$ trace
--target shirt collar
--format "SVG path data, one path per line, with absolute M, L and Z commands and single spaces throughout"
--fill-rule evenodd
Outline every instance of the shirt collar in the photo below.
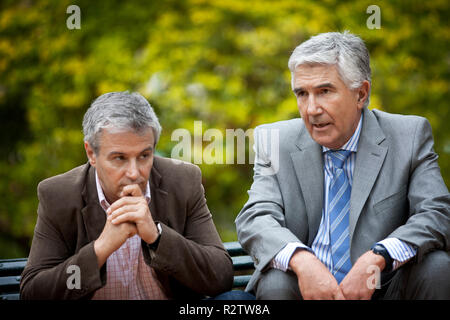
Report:
M 106 199 L 106 198 L 102 189 L 101 186 L 96 169 L 95 171 L 95 175 L 97 192 L 99 200 L 99 202 L 102 208 L 106 211 L 110 206 L 110 205 Z M 150 203 L 151 198 L 150 187 L 148 180 L 147 182 L 146 190 L 145 195 L 145 197 L 147 201 L 147 203 Z
M 346 150 L 354 152 L 357 152 L 357 148 L 362 126 L 363 115 L 361 112 L 361 114 L 358 125 L 355 131 L 352 136 L 340 149 L 341 150 Z M 322 146 L 322 147 L 323 154 L 332 149 Z

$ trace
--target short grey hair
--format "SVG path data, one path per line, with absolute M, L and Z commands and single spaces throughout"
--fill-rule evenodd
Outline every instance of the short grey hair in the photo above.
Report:
M 122 92 L 112 92 L 101 95 L 94 101 L 86 112 L 83 119 L 83 124 L 84 141 L 87 141 L 97 155 L 100 147 L 99 138 L 102 129 L 106 128 L 125 129 L 129 129 L 139 133 L 149 128 L 152 128 L 156 145 L 159 139 L 162 130 L 157 117 L 153 109 L 147 100 L 141 95 L 135 92 L 131 93 L 126 91 Z
M 368 51 L 362 39 L 355 35 L 346 31 L 342 33 L 336 32 L 323 33 L 312 37 L 295 48 L 288 62 L 288 66 L 291 73 L 291 80 L 292 89 L 294 89 L 294 74 L 295 70 L 299 65 L 310 64 L 316 64 L 335 65 L 340 76 L 344 83 L 351 89 L 359 88 L 366 79 L 371 84 L 371 76 L 370 59 Z M 369 105 L 370 90 L 369 95 L 363 106 L 365 107 Z

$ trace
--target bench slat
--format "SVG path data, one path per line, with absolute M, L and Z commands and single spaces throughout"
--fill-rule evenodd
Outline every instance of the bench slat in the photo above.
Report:
M 21 276 L 4 276 L 4 277 L 0 277 L 0 293 L 15 293 L 19 292 L 19 288 Z
M 225 248 L 228 252 L 230 256 L 234 256 L 245 255 L 247 254 L 243 249 L 239 242 L 235 241 L 236 242 L 225 242 L 224 245 Z
M 25 267 L 27 260 L 26 258 L 21 258 L 19 259 L 4 259 L 0 260 L 0 275 L 1 277 L 5 276 L 16 275 L 20 275 Z
M 1 294 L 0 296 L 0 300 L 20 300 L 20 296 L 19 293 L 12 293 L 10 294 Z
M 250 280 L 251 276 L 249 275 L 243 275 L 239 276 L 236 276 L 234 277 L 233 288 L 241 287 L 245 287 L 248 283 Z
M 250 256 L 237 256 L 235 257 L 231 257 L 232 259 L 234 270 L 241 270 L 252 269 L 254 268 L 254 264 Z

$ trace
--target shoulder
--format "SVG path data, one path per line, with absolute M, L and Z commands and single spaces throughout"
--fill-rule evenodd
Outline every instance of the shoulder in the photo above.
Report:
M 401 155 L 410 157 L 412 159 L 416 159 L 419 157 L 418 153 L 430 151 L 433 147 L 434 143 L 431 125 L 427 119 L 423 117 L 412 115 L 393 114 L 373 109 L 370 115 L 375 117 L 378 125 L 386 139 L 383 143 L 383 145 L 389 145 L 394 150 L 396 150 L 395 154 L 398 159 Z
M 176 159 L 167 158 L 159 156 L 155 156 L 153 166 L 156 170 L 163 178 L 166 182 L 167 180 L 177 182 L 181 183 L 184 181 L 189 182 L 189 180 L 196 176 L 201 177 L 201 172 L 200 168 L 196 165 L 188 162 Z
M 274 122 L 273 123 L 263 124 L 256 127 L 255 130 L 259 131 L 262 130 L 277 130 L 284 134 L 294 133 L 298 134 L 302 127 L 304 127 L 303 120 L 300 118 L 296 118 L 294 119 L 286 120 Z
M 303 120 L 300 118 L 296 118 L 294 119 L 286 120 L 265 124 L 260 125 L 255 128 L 255 132 L 254 134 L 255 140 L 258 139 L 262 143 L 269 143 L 273 139 L 279 139 L 278 141 L 283 141 L 283 145 L 287 142 L 296 141 L 299 137 L 303 130 L 306 130 L 304 124 Z
M 184 207 L 189 201 L 193 201 L 198 198 L 194 195 L 204 195 L 204 189 L 202 183 L 202 177 L 200 168 L 198 166 L 191 163 L 179 160 L 155 156 L 152 170 L 150 178 L 154 186 L 168 194 L 168 202 L 170 202 L 172 207 Z
M 84 164 L 64 173 L 45 179 L 38 184 L 38 195 L 40 201 L 45 200 L 63 203 L 66 205 L 73 199 L 81 199 L 81 195 L 86 183 L 86 178 L 90 167 L 88 164 Z
M 380 126 L 385 133 L 390 133 L 394 134 L 399 135 L 404 139 L 408 136 L 412 137 L 416 132 L 419 127 L 431 127 L 427 119 L 423 117 L 414 115 L 406 115 L 390 113 L 374 109 L 373 108 L 372 113 L 376 118 Z

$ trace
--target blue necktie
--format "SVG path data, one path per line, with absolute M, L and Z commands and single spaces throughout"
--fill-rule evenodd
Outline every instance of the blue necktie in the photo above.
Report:
M 344 162 L 351 153 L 351 151 L 341 150 L 331 150 L 328 152 L 333 164 L 333 176 L 329 186 L 328 202 L 330 231 L 330 237 L 333 265 L 333 273 L 339 284 L 352 267 L 350 257 L 349 219 L 351 187 L 348 178 L 343 169 Z

